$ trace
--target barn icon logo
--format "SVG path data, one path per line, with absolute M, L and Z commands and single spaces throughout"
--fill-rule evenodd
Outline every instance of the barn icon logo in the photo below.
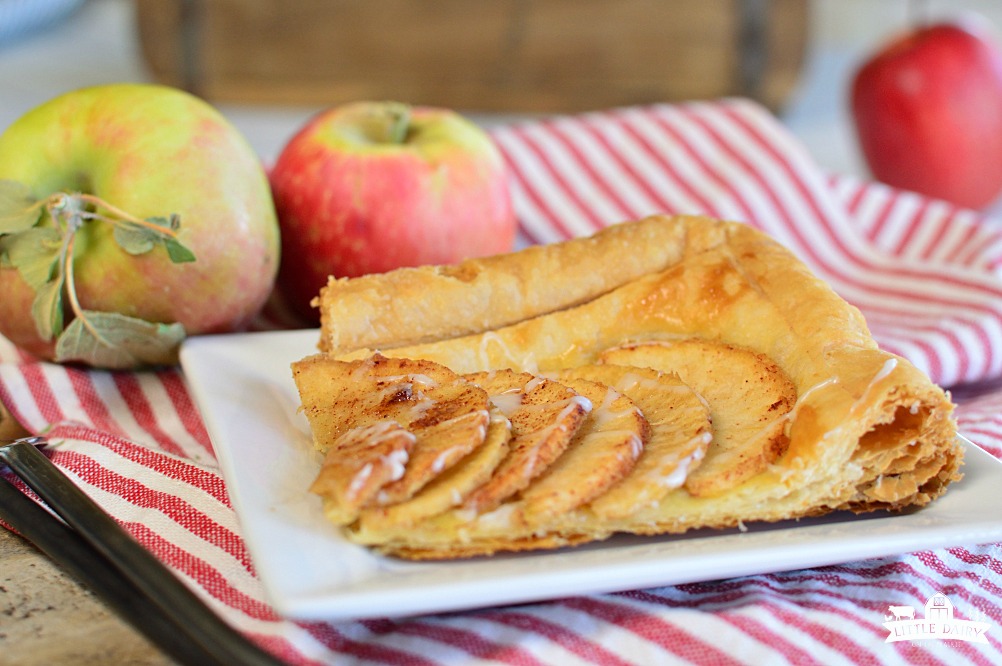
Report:
M 963 620 L 954 618 L 955 611 L 953 603 L 944 595 L 938 593 L 929 598 L 926 604 L 924 617 L 917 617 L 916 609 L 911 606 L 889 606 L 885 615 L 883 625 L 889 632 L 885 642 L 891 642 L 934 639 L 941 640 L 958 640 L 979 643 L 987 643 L 986 635 L 990 625 L 983 621 Z M 981 612 L 980 619 L 985 616 Z

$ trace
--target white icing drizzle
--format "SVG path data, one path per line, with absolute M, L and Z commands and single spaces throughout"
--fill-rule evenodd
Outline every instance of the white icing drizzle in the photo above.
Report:
M 568 404 L 561 413 L 561 418 L 574 409 L 574 406 L 580 406 L 586 413 L 592 411 L 593 407 L 592 402 L 587 397 L 578 394 L 567 399 Z
M 592 403 L 587 397 L 577 394 L 565 399 L 546 403 L 521 405 L 518 409 L 529 411 L 541 411 L 553 409 L 554 405 L 564 405 L 559 418 L 563 418 L 578 405 L 582 407 L 586 413 L 591 412 L 593 407 Z
M 350 498 L 355 498 L 371 475 L 373 468 L 373 464 L 369 462 L 359 469 L 352 478 L 346 490 L 346 496 Z
M 508 365 L 536 375 L 540 375 L 537 361 L 534 354 L 530 352 L 519 360 L 497 333 L 493 331 L 488 331 L 481 334 L 479 353 L 479 368 L 493 368 Z M 501 363 L 493 362 L 490 355 L 489 346 L 492 342 L 500 348 L 503 359 Z
M 871 381 L 868 390 L 875 384 L 891 374 L 898 364 L 898 360 L 892 357 L 886 361 L 879 372 L 874 377 Z
M 416 383 L 431 388 L 439 386 L 440 382 L 427 375 L 420 373 L 406 373 L 398 375 L 389 375 L 383 376 L 375 375 L 375 379 L 379 383 L 387 382 L 391 383 L 412 385 Z
M 557 417 L 552 423 L 536 432 L 534 437 L 536 442 L 540 443 L 549 439 L 556 430 L 567 430 L 566 418 L 578 407 L 582 408 L 586 413 L 591 411 L 593 405 L 589 399 L 581 395 L 574 395 L 561 402 L 566 403 Z M 527 458 L 523 467 L 524 474 L 528 477 L 534 468 L 539 449 L 538 444 L 532 448 L 531 453 Z M 526 406 L 522 409 L 552 407 L 552 404 Z
M 499 394 L 489 396 L 490 402 L 506 417 L 510 417 L 522 404 L 524 393 L 518 389 L 512 389 Z
M 628 372 L 623 374 L 619 380 L 615 383 L 615 388 L 621 392 L 627 394 L 632 390 L 636 388 L 645 388 L 653 390 L 662 391 L 669 390 L 679 392 L 692 392 L 693 390 L 687 385 L 681 382 L 669 384 L 659 381 L 651 377 Z
M 431 468 L 433 473 L 438 474 L 444 469 L 450 455 L 455 449 L 457 447 L 452 447 L 441 452 L 433 462 Z
M 480 515 L 476 517 L 477 522 L 483 527 L 489 529 L 506 529 L 511 527 L 515 524 L 513 518 L 518 507 L 516 502 L 510 502 L 504 504 L 493 510 Z
M 702 458 L 702 449 L 697 449 L 694 453 L 682 459 L 671 473 L 661 479 L 660 485 L 667 489 L 674 489 L 680 487 L 685 481 L 688 475 L 689 470 L 693 463 Z
M 795 404 L 790 413 L 792 414 L 796 412 L 801 405 L 812 393 L 825 387 L 825 386 L 837 384 L 838 382 L 837 377 L 830 377 L 810 387 L 799 395 Z
M 391 438 L 403 436 L 409 439 L 412 444 L 416 441 L 415 435 L 409 431 L 400 429 L 396 421 L 390 420 L 382 420 L 349 432 L 355 432 L 369 447 L 377 445 Z M 345 433 L 342 437 L 346 436 L 349 433 Z
M 685 448 L 693 448 L 692 453 L 675 462 L 677 452 L 665 456 L 664 462 L 655 469 L 651 471 L 650 476 L 657 478 L 662 486 L 669 489 L 673 489 L 679 487 L 684 483 L 693 464 L 703 459 L 705 455 L 705 448 L 712 439 L 712 433 L 707 430 L 689 439 L 686 443 Z M 664 465 L 676 463 L 675 469 L 666 476 L 660 476 L 660 470 Z
M 457 451 L 465 451 L 467 444 L 463 441 L 454 446 L 441 450 L 432 463 L 431 469 L 436 474 L 441 472 L 445 467 L 449 460 Z M 489 421 L 489 413 L 485 410 L 479 410 L 475 412 L 471 412 L 459 415 L 450 419 L 439 422 L 435 427 L 460 422 L 475 417 L 484 421 Z M 477 427 L 477 432 L 473 438 L 477 441 L 482 441 L 486 435 L 487 423 L 480 423 Z
M 545 377 L 538 375 L 533 375 L 531 379 L 523 386 L 523 391 L 527 393 L 532 391 L 541 386 L 548 381 Z
M 412 444 L 417 440 L 412 432 L 399 430 L 395 421 L 383 420 L 355 430 L 366 446 L 373 447 L 388 439 L 404 436 Z M 388 453 L 379 457 L 378 461 L 381 467 L 390 469 L 390 480 L 395 481 L 401 478 L 404 474 L 409 457 L 409 452 L 407 448 L 394 448 Z M 374 471 L 374 463 L 370 461 L 366 463 L 358 470 L 349 483 L 346 492 L 349 497 L 357 496 Z
M 632 459 L 636 460 L 641 455 L 644 449 L 644 443 L 642 438 L 638 434 L 633 434 L 630 439 Z
M 858 416 L 856 413 L 859 407 L 867 402 L 870 395 L 880 381 L 889 376 L 897 366 L 898 360 L 892 357 L 888 359 L 870 381 L 865 389 L 858 399 L 857 398 L 849 409 L 850 419 L 851 420 Z M 843 423 L 824 434 L 823 439 L 829 439 L 842 431 L 845 426 Z
M 407 463 L 409 459 L 409 452 L 405 449 L 396 449 L 381 458 L 385 465 L 391 468 L 390 481 L 396 481 L 403 477 Z
M 631 400 L 629 406 L 625 409 L 616 410 L 611 407 L 621 395 L 616 389 L 609 388 L 605 393 L 601 404 L 594 408 L 591 412 L 591 416 L 596 427 L 600 429 L 607 424 L 620 418 L 633 414 L 643 415 L 641 411 Z

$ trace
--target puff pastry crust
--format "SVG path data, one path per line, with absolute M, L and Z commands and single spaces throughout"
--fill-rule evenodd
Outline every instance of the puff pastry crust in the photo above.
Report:
M 361 363 L 375 354 L 440 364 L 468 380 L 500 371 L 529 374 L 613 397 L 637 405 L 673 405 L 667 386 L 690 392 L 678 398 L 678 428 L 653 406 L 647 425 L 631 425 L 644 433 L 641 452 L 616 478 L 597 479 L 572 443 L 556 461 L 565 461 L 542 491 L 533 482 L 486 510 L 473 510 L 458 492 L 451 506 L 421 513 L 419 520 L 388 520 L 389 507 L 342 524 L 350 539 L 405 558 L 448 558 L 569 545 L 605 538 L 615 533 L 658 534 L 818 515 L 837 510 L 866 511 L 921 506 L 942 494 L 959 475 L 962 458 L 949 396 L 907 360 L 877 348 L 862 315 L 779 243 L 748 225 L 693 216 L 656 216 L 611 227 L 594 236 L 456 265 L 410 269 L 346 280 L 332 280 L 317 299 L 321 312 L 320 355 L 299 363 L 319 363 L 322 358 Z M 580 503 L 564 496 L 548 504 L 543 494 L 577 486 L 577 478 L 591 490 Z M 605 422 L 610 416 L 591 400 L 591 419 Z M 594 383 L 605 383 L 612 393 L 595 392 Z M 638 375 L 623 385 L 631 365 Z M 720 373 L 748 369 L 720 380 Z M 505 467 L 494 455 L 490 465 Z

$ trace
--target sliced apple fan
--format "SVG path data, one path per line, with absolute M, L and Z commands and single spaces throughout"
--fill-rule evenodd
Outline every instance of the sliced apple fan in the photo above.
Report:
M 625 533 L 652 535 L 849 511 L 895 510 L 929 503 L 958 478 L 962 459 L 950 399 L 910 362 L 877 348 L 862 316 L 777 242 L 745 225 L 698 217 L 654 217 L 613 226 L 589 237 L 451 266 L 423 267 L 328 283 L 319 296 L 322 319 L 320 350 L 291 367 L 316 446 L 327 455 L 312 489 L 348 539 L 396 556 L 414 559 L 442 559 L 574 545 Z

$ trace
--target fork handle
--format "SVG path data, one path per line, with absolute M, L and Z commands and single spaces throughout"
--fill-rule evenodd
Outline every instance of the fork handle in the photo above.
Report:
M 35 437 L 16 441 L 0 447 L 0 458 L 57 514 L 85 541 L 105 558 L 122 575 L 164 613 L 182 625 L 186 635 L 221 663 L 238 664 L 249 666 L 280 666 L 281 662 L 249 641 L 217 616 L 164 565 L 130 536 L 118 523 L 66 477 L 36 446 L 45 439 Z
M 198 665 L 202 664 L 225 665 L 195 643 L 183 639 L 184 629 L 171 618 L 148 604 L 142 594 L 75 532 L 24 494 L 5 479 L 0 478 L 0 517 L 3 521 L 106 603 L 120 618 L 129 623 L 166 654 L 180 664 Z

